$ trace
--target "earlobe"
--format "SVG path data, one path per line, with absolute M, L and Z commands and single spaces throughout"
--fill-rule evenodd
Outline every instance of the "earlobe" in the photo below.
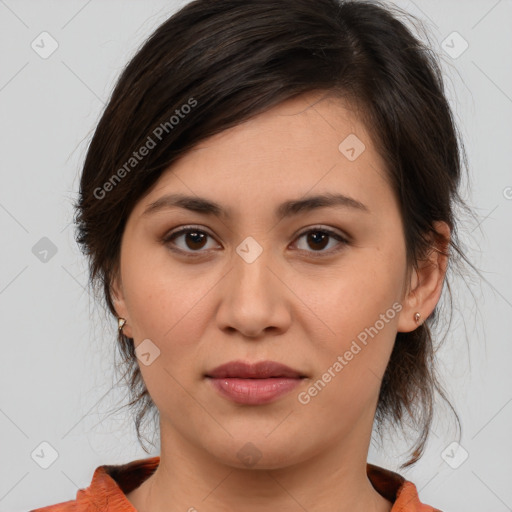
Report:
M 408 283 L 407 291 L 403 300 L 397 328 L 398 332 L 410 332 L 416 329 L 419 324 L 423 322 L 425 317 L 422 313 L 420 297 L 418 295 L 418 288 L 420 284 L 420 277 L 418 269 L 413 269 L 410 275 L 410 283 Z
M 117 316 L 117 324 L 118 332 L 123 334 L 128 337 L 132 337 L 131 330 L 128 324 L 128 314 L 125 302 L 122 284 L 120 277 L 117 275 L 112 279 L 110 289 L 111 297 Z
M 439 221 L 435 224 L 435 232 L 432 237 L 432 244 L 424 258 L 418 262 L 411 277 L 411 282 L 403 302 L 403 308 L 400 314 L 398 325 L 398 332 L 412 332 L 430 316 L 438 302 L 441 295 L 447 268 L 449 255 L 448 251 L 450 235 L 450 229 L 445 222 Z
M 118 331 L 121 332 L 122 332 L 123 328 L 126 323 L 126 319 L 119 317 L 118 320 Z

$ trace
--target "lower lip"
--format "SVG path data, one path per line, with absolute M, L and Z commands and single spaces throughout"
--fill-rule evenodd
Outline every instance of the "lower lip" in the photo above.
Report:
M 222 395 L 237 403 L 243 404 L 258 405 L 271 402 L 295 388 L 301 382 L 301 378 L 274 378 L 254 379 L 232 378 L 208 378 L 216 390 Z

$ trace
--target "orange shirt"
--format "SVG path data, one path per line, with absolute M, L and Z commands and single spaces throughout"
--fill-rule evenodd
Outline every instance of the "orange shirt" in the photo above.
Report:
M 107 465 L 99 466 L 94 472 L 92 481 L 89 487 L 77 491 L 76 499 L 37 509 L 29 512 L 137 512 L 125 494 L 136 488 L 154 472 L 159 464 L 160 456 L 137 460 L 121 465 Z M 415 485 L 398 474 L 386 469 L 367 463 L 367 475 L 374 488 L 384 497 L 393 503 L 392 512 L 442 512 L 420 502 Z

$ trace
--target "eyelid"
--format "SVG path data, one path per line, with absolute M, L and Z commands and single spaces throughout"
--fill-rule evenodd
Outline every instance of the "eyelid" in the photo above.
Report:
M 162 243 L 167 244 L 172 241 L 173 238 L 183 235 L 195 230 L 204 233 L 209 237 L 213 239 L 220 245 L 215 236 L 202 226 L 194 225 L 185 225 L 166 233 L 162 238 Z M 168 247 L 172 250 L 181 254 L 185 254 L 188 256 L 194 257 L 196 255 L 198 256 L 202 253 L 210 252 L 202 250 L 194 251 L 186 251 L 177 247 Z
M 312 256 L 313 258 L 320 257 L 327 257 L 335 254 L 344 249 L 344 247 L 351 243 L 351 237 L 344 233 L 341 233 L 329 227 L 325 227 L 321 225 L 312 225 L 299 232 L 295 237 L 292 243 L 296 243 L 295 241 L 301 238 L 305 235 L 311 232 L 322 232 L 335 239 L 339 242 L 336 247 L 326 251 L 322 250 L 318 251 L 298 249 L 301 253 L 306 253 L 308 257 Z
M 308 226 L 301 231 L 298 232 L 294 237 L 297 238 L 302 236 L 310 232 L 315 231 L 323 232 L 340 238 L 346 241 L 347 243 L 350 242 L 351 238 L 349 235 L 341 231 L 337 231 L 333 228 L 322 225 L 311 225 L 313 226 Z
M 195 230 L 203 232 L 207 234 L 213 238 L 215 238 L 216 237 L 207 230 L 204 226 L 196 225 L 184 225 L 177 228 L 168 232 L 164 235 L 163 239 L 169 239 L 174 236 L 186 232 L 190 231 Z
M 332 238 L 336 239 L 339 243 L 338 245 L 344 246 L 351 243 L 351 237 L 345 233 L 336 231 L 332 228 L 319 225 L 314 225 L 301 229 L 303 230 L 294 235 L 294 239 L 293 244 L 305 235 L 311 232 L 321 232 L 326 234 Z M 162 243 L 168 243 L 174 238 L 186 234 L 191 231 L 195 230 L 203 233 L 212 238 L 220 245 L 215 236 L 202 226 L 194 225 L 185 225 L 165 234 L 162 238 Z M 339 247 L 325 251 L 310 251 L 302 249 L 297 249 L 301 252 L 315 257 L 320 257 L 335 254 L 344 247 Z M 173 246 L 171 250 L 193 257 L 198 256 L 202 253 L 207 253 L 212 250 L 187 251 Z

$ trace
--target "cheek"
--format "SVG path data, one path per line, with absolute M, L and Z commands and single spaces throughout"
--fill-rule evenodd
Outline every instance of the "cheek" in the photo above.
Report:
M 125 300 L 136 342 L 145 338 L 149 338 L 161 343 L 172 337 L 186 324 L 188 328 L 196 324 L 191 319 L 196 320 L 201 310 L 201 302 L 209 287 L 213 285 L 213 278 L 199 268 L 180 264 L 172 261 L 172 255 L 157 242 L 149 243 L 147 239 L 138 239 L 133 234 L 122 248 L 121 268 Z
M 332 332 L 322 339 L 317 336 L 311 338 L 315 345 L 316 373 L 299 400 L 304 406 L 309 417 L 320 417 L 328 409 L 331 422 L 326 436 L 335 435 L 338 429 L 348 433 L 361 418 L 365 418 L 371 423 L 370 419 L 374 414 L 383 376 L 390 357 L 397 331 L 396 326 L 401 306 L 385 281 L 377 282 L 374 276 L 357 276 L 353 274 L 345 280 L 341 280 L 322 290 L 323 308 L 318 303 L 319 311 L 323 312 L 323 319 Z
M 138 252 L 131 260 L 128 254 L 125 260 L 125 271 L 123 277 L 123 284 L 127 308 L 129 312 L 136 348 L 145 338 L 151 340 L 160 351 L 157 359 L 149 365 L 139 364 L 143 379 L 153 401 L 160 411 L 168 407 L 178 410 L 190 410 L 194 403 L 189 394 L 184 391 L 183 385 L 193 379 L 201 379 L 201 370 L 196 363 L 200 358 L 200 340 L 210 313 L 206 312 L 208 290 L 215 285 L 214 276 L 182 270 L 177 265 L 170 265 L 169 258 L 156 254 L 162 251 L 149 251 L 145 254 Z
M 306 298 L 312 309 L 327 326 L 334 339 L 346 340 L 354 337 L 366 328 L 371 326 L 395 304 L 400 304 L 405 266 L 405 256 L 394 251 L 382 251 L 371 247 L 353 250 L 327 275 L 323 270 L 311 277 L 297 279 L 296 291 L 299 296 Z M 386 331 L 392 330 L 396 323 L 395 307 L 388 316 L 390 321 L 386 324 Z
M 321 329 L 327 335 L 320 337 L 311 331 L 309 337 L 316 346 L 316 352 L 319 357 L 317 366 L 319 373 L 316 377 L 321 379 L 320 387 L 327 381 L 329 390 L 322 390 L 323 398 L 317 402 L 333 400 L 340 405 L 349 404 L 358 409 L 352 400 L 359 400 L 361 407 L 375 399 L 395 341 L 399 314 L 402 308 L 401 301 L 405 260 L 405 251 L 395 251 L 390 243 L 390 249 L 383 251 L 373 247 L 354 251 L 333 274 L 313 285 L 311 281 L 302 280 L 303 287 L 300 292 L 303 297 L 307 297 L 311 308 L 329 329 Z
M 172 272 L 168 269 L 153 266 L 141 273 L 133 272 L 131 278 L 126 281 L 126 301 L 133 327 L 135 341 L 146 338 L 154 339 L 157 344 L 169 344 L 172 339 L 180 339 L 180 346 L 188 346 L 187 340 L 194 341 L 194 333 L 200 331 L 201 324 L 205 319 L 204 307 L 206 303 L 205 298 L 210 287 L 214 285 L 206 275 L 202 278 L 183 272 Z

